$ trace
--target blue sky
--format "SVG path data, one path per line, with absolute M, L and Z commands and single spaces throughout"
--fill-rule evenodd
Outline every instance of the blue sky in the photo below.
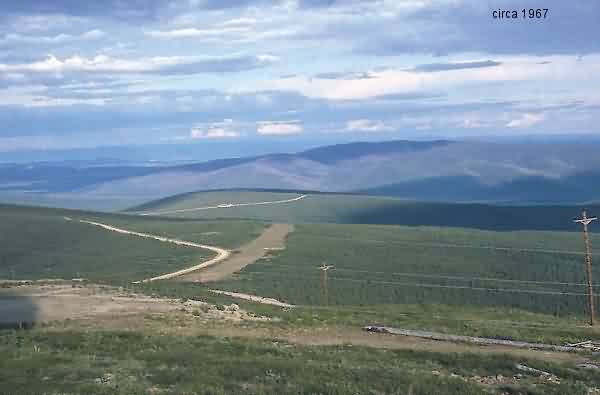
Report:
M 483 136 L 513 136 L 537 134 L 596 134 L 600 123 L 600 2 L 593 0 L 568 1 L 364 0 L 292 0 L 274 1 L 248 0 L 107 0 L 102 2 L 79 0 L 23 0 L 3 3 L 0 18 L 0 152 L 30 149 L 58 149 L 114 145 L 206 142 L 322 138 L 343 142 L 365 135 L 376 139 Z M 547 20 L 494 20 L 493 9 L 519 10 L 523 8 L 549 8 Z

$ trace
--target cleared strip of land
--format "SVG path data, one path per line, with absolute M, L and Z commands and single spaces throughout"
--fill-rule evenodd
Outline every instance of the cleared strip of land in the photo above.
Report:
M 208 282 L 217 281 L 228 277 L 265 256 L 271 249 L 279 250 L 285 248 L 285 244 L 288 234 L 294 230 L 293 225 L 285 224 L 271 224 L 260 236 L 233 252 L 229 258 L 218 265 L 214 265 L 203 270 L 191 272 L 181 279 L 185 281 L 202 282 Z
M 146 238 L 154 239 L 163 242 L 203 249 L 207 249 L 216 253 L 215 257 L 191 267 L 138 281 L 136 283 L 170 279 L 183 276 L 182 280 L 186 281 L 203 282 L 217 281 L 229 276 L 266 255 L 271 249 L 280 250 L 285 248 L 285 241 L 288 234 L 294 230 L 293 225 L 285 224 L 274 224 L 267 228 L 259 237 L 240 248 L 235 254 L 223 248 L 207 245 L 145 233 L 137 232 L 116 227 L 111 225 L 81 219 L 80 222 L 96 226 L 109 231 Z

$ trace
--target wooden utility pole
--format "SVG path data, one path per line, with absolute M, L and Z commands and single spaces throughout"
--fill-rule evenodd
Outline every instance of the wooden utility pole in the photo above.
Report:
M 335 268 L 331 265 L 327 265 L 324 261 L 321 266 L 319 268 L 321 271 L 321 301 L 322 305 L 327 305 L 328 303 L 328 271 Z
M 587 288 L 588 304 L 590 319 L 590 326 L 593 326 L 595 321 L 595 312 L 593 288 L 592 275 L 592 261 L 591 248 L 589 234 L 588 229 L 588 225 L 593 221 L 597 220 L 597 217 L 588 218 L 585 208 L 582 213 L 582 217 L 573 221 L 579 223 L 583 225 L 583 235 L 585 246 L 585 262 L 586 266 Z

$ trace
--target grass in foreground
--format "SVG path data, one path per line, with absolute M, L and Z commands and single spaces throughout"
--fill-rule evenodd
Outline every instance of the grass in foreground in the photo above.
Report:
M 199 336 L 162 336 L 123 331 L 83 331 L 57 332 L 40 329 L 27 332 L 0 332 L 0 393 L 63 394 L 137 394 L 150 393 L 173 394 L 473 394 L 480 394 L 486 390 L 493 393 L 562 394 L 587 394 L 589 388 L 600 386 L 600 372 L 575 370 L 572 365 L 517 359 L 504 355 L 448 354 L 425 352 L 381 350 L 350 346 L 308 347 L 273 341 Z M 530 374 L 524 374 L 518 379 L 512 378 L 521 373 L 514 367 L 517 362 L 555 374 L 560 384 Z M 481 385 L 476 377 L 492 378 L 492 385 Z M 498 379 L 498 374 L 507 380 Z
M 454 334 L 536 342 L 560 345 L 598 338 L 600 334 L 600 329 L 588 327 L 586 317 L 582 315 L 570 315 L 559 317 L 549 314 L 537 313 L 515 308 L 438 304 L 394 304 L 359 306 L 336 305 L 332 306 L 301 306 L 291 309 L 283 309 L 279 307 L 263 305 L 208 292 L 208 287 L 200 284 L 169 282 L 136 285 L 132 290 L 158 296 L 166 296 L 174 298 L 203 300 L 218 305 L 238 304 L 244 309 L 260 315 L 278 319 L 266 325 L 284 330 L 302 328 L 315 328 L 332 327 L 356 329 L 368 325 L 386 325 L 409 329 L 423 330 Z

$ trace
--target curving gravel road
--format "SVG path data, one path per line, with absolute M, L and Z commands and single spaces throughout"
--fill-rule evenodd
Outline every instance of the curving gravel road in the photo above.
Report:
M 89 224 L 100 227 L 107 230 L 119 233 L 158 240 L 158 241 L 210 250 L 218 254 L 217 256 L 209 260 L 188 268 L 150 278 L 134 282 L 136 283 L 145 282 L 149 282 L 174 278 L 186 274 L 214 265 L 228 258 L 232 254 L 228 250 L 218 247 L 170 238 L 144 233 L 132 231 L 101 223 L 85 220 L 79 220 L 79 222 Z

